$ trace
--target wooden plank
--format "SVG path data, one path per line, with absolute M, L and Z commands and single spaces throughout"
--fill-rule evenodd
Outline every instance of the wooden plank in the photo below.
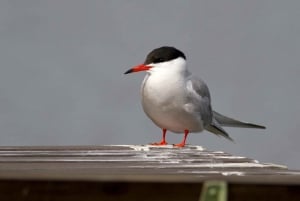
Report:
M 47 179 L 111 180 L 145 180 L 152 181 L 163 180 L 170 181 L 179 179 L 183 181 L 198 181 L 208 179 L 219 179 L 231 181 L 239 181 L 274 182 L 299 183 L 299 171 L 293 171 L 289 170 L 284 166 L 266 163 L 260 163 L 255 160 L 239 156 L 235 156 L 219 151 L 210 151 L 198 146 L 189 146 L 185 148 L 174 148 L 170 146 L 157 147 L 151 146 L 115 145 L 113 146 L 66 146 L 44 147 L 0 147 L 0 178 L 19 179 Z
M 219 151 L 211 151 L 198 146 L 188 146 L 184 148 L 174 148 L 170 146 L 161 147 L 128 145 L 114 145 L 110 146 L 84 146 L 18 147 L 0 147 L 0 201 L 10 200 L 110 200 L 199 200 L 203 182 L 210 180 L 220 180 L 228 183 L 228 200 L 300 200 L 300 176 L 299 171 L 288 170 L 285 166 L 267 163 L 260 163 L 255 160 L 239 156 L 235 156 Z

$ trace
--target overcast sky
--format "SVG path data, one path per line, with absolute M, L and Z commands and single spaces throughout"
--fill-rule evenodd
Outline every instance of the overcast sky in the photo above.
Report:
M 200 145 L 212 150 L 219 150 L 256 159 L 262 162 L 269 162 L 287 165 L 291 168 L 300 168 L 299 152 L 300 131 L 300 78 L 300 1 L 262 0 L 254 0 L 184 1 L 180 0 L 158 1 L 125 0 L 121 1 L 39 0 L 21 0 L 17 1 L 0 1 L 0 145 L 92 145 L 115 144 L 144 144 L 160 140 L 161 132 L 143 113 L 140 102 L 139 90 L 144 74 L 122 75 L 128 68 L 144 61 L 146 54 L 154 48 L 165 45 L 175 46 L 186 54 L 190 71 L 205 80 L 211 91 L 213 108 L 220 113 L 243 120 L 267 126 L 267 130 L 258 130 L 231 128 L 225 128 L 236 141 L 233 143 L 205 132 L 188 136 L 188 143 Z M 169 143 L 179 143 L 183 135 L 167 134 Z

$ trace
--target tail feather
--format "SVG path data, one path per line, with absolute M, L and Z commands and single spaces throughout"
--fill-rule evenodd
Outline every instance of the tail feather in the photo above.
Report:
M 234 127 L 252 128 L 263 129 L 267 128 L 266 127 L 261 125 L 254 124 L 246 122 L 239 121 L 232 118 L 227 117 L 221 114 L 214 111 L 213 112 L 213 117 L 221 126 Z
M 213 111 L 213 118 L 211 124 L 207 126 L 206 127 L 205 129 L 219 136 L 221 136 L 231 141 L 234 141 L 229 135 L 222 127 L 222 126 L 235 127 L 251 128 L 264 129 L 267 127 L 263 126 L 250 123 L 244 122 L 239 121 L 225 116 Z

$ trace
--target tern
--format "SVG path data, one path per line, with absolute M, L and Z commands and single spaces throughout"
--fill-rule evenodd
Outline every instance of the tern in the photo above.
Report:
M 175 133 L 184 133 L 184 137 L 181 143 L 173 145 L 179 147 L 184 147 L 189 133 L 196 133 L 205 130 L 232 141 L 234 140 L 229 135 L 221 126 L 265 129 L 265 126 L 258 125 L 237 120 L 223 115 L 213 110 L 211 104 L 211 99 L 209 90 L 205 82 L 191 74 L 187 68 L 186 55 L 182 52 L 174 47 L 164 46 L 152 50 L 147 56 L 144 63 L 133 67 L 123 74 L 126 74 L 143 71 L 147 72 L 141 87 L 141 100 L 143 109 L 146 114 L 158 127 L 162 129 L 162 140 L 151 145 L 167 145 L 166 134 L 168 130 Z

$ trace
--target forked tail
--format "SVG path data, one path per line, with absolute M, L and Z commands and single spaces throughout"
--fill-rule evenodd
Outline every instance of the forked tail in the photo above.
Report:
M 211 124 L 206 127 L 206 131 L 207 130 L 219 136 L 222 136 L 231 141 L 233 141 L 233 140 L 229 135 L 222 127 L 222 126 L 229 127 L 236 127 L 249 128 L 264 129 L 267 127 L 260 125 L 254 124 L 246 122 L 239 121 L 232 118 L 227 117 L 221 114 L 214 111 L 213 112 L 213 118 Z

